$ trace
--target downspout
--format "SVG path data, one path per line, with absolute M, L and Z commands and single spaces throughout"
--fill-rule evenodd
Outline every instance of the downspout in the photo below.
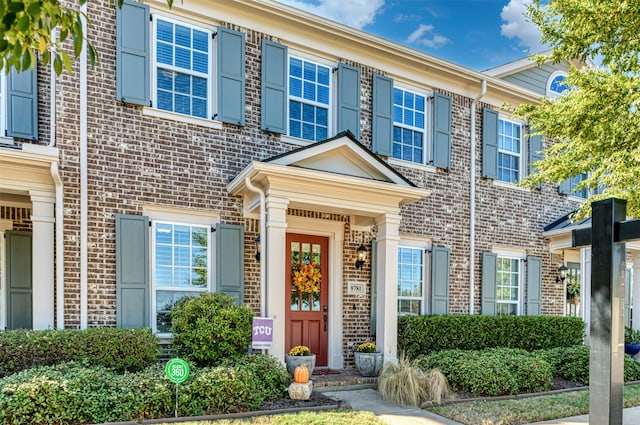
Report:
M 79 143 L 80 161 L 80 329 L 86 329 L 88 324 L 88 210 L 88 193 L 87 180 L 88 168 L 87 164 L 88 148 L 87 121 L 87 51 L 86 44 L 88 41 L 86 18 L 82 19 L 83 32 L 86 38 L 80 54 L 80 67 L 79 72 L 80 80 L 79 85 L 80 115 L 79 119 L 80 137 Z M 87 2 L 80 7 L 83 16 L 87 16 Z
M 266 317 L 267 312 L 266 311 L 266 266 L 267 252 L 265 251 L 266 243 L 266 230 L 265 203 L 266 197 L 264 191 L 260 188 L 252 184 L 250 177 L 245 177 L 245 186 L 251 191 L 260 195 L 260 272 L 260 313 L 261 317 Z
M 56 187 L 55 218 L 55 224 L 56 276 L 56 329 L 64 329 L 64 263 L 63 246 L 64 224 L 63 201 L 63 184 L 59 173 L 58 164 L 54 162 L 50 166 L 51 175 Z
M 481 92 L 473 100 L 471 106 L 471 149 L 470 172 L 470 258 L 470 272 L 469 311 L 470 316 L 474 314 L 475 286 L 475 223 L 476 201 L 476 107 L 481 98 L 485 96 L 487 88 L 486 80 L 482 80 Z
M 48 146 L 53 148 L 56 144 L 56 76 L 54 65 L 54 61 L 52 59 L 50 66 L 50 140 Z M 57 29 L 54 28 L 51 33 L 51 39 L 54 44 L 57 37 Z

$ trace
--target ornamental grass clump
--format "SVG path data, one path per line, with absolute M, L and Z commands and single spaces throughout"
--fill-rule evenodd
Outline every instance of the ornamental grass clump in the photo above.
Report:
M 359 344 L 356 349 L 356 352 L 365 353 L 375 353 L 376 351 L 376 344 L 372 342 L 366 342 Z
M 289 352 L 290 357 L 291 356 L 307 356 L 311 355 L 310 350 L 307 346 L 294 346 Z
M 416 361 L 411 361 L 403 355 L 399 359 L 398 364 L 390 363 L 385 364 L 378 380 L 378 389 L 383 399 L 400 405 L 420 407 L 424 402 L 439 404 L 451 394 L 450 388 L 446 378 L 441 372 L 435 369 L 427 371 L 421 370 Z

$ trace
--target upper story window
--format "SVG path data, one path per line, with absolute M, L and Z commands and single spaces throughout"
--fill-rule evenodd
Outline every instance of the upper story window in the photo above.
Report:
M 586 174 L 582 173 L 574 176 L 569 179 L 570 191 L 571 195 L 585 199 L 588 198 L 588 189 L 584 188 L 580 190 L 577 189 L 578 184 L 586 179 Z
M 547 96 L 551 97 L 560 95 L 571 88 L 566 84 L 566 77 L 569 75 L 564 71 L 555 71 L 549 78 L 547 84 Z
M 288 88 L 289 102 L 289 136 L 312 141 L 318 141 L 327 139 L 330 133 L 331 83 L 331 68 L 327 66 L 290 55 L 288 65 L 289 71 Z
M 393 119 L 394 123 L 393 132 L 393 157 L 399 159 L 419 163 L 425 163 L 427 150 L 425 145 L 427 140 L 426 125 L 426 96 L 398 87 L 394 87 L 393 92 Z
M 522 167 L 522 124 L 501 118 L 499 119 L 498 132 L 498 179 L 510 183 L 515 183 L 519 181 Z
M 153 95 L 158 109 L 169 111 L 201 118 L 211 117 L 211 86 L 212 76 L 210 64 L 210 60 L 212 49 L 212 38 L 211 31 L 182 23 L 175 22 L 162 17 L 156 17 L 155 21 L 154 54 L 154 70 L 155 74 Z

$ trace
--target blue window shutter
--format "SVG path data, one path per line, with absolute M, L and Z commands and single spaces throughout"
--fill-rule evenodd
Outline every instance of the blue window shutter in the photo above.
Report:
M 527 315 L 534 316 L 541 315 L 541 297 L 542 275 L 542 261 L 541 257 L 529 256 L 527 258 L 527 272 L 526 276 L 527 288 Z
M 434 94 L 433 105 L 433 165 L 440 168 L 449 169 L 450 165 L 451 125 L 452 100 L 450 96 L 435 92 Z
M 150 286 L 149 277 L 149 219 L 145 216 L 116 214 L 115 219 L 116 241 L 116 322 L 118 327 L 131 328 L 149 327 Z
M 544 155 L 543 154 L 544 145 L 543 147 L 543 137 L 540 135 L 530 135 L 529 140 L 529 156 L 528 160 L 529 164 L 529 174 L 534 174 L 537 172 L 533 166 L 534 163 L 543 159 Z M 538 184 L 537 188 L 541 190 L 541 184 Z M 536 131 L 532 131 L 533 134 Z
M 497 264 L 497 254 L 488 252 L 482 253 L 482 280 L 481 287 L 482 295 L 481 314 L 486 315 L 496 315 L 496 286 Z
M 33 67 L 21 72 L 16 72 L 15 68 L 11 68 L 7 81 L 7 136 L 27 139 L 36 140 L 38 136 L 38 108 L 37 85 L 37 63 Z
M 236 299 L 236 303 L 240 305 L 244 303 L 244 227 L 241 225 L 223 224 L 216 224 L 215 234 L 216 238 L 216 292 L 223 292 Z
M 625 291 L 624 314 L 624 326 L 631 327 L 631 288 L 632 284 L 631 279 L 631 270 L 627 268 L 625 271 Z
M 338 83 L 337 122 L 338 132 L 350 130 L 356 139 L 360 140 L 360 69 L 356 67 L 343 63 L 339 63 L 338 68 Z
M 375 337 L 376 333 L 376 326 L 377 304 L 377 246 L 377 241 L 372 239 L 371 254 L 371 283 L 370 306 L 370 335 Z
M 125 0 L 121 8 L 116 6 L 116 24 L 117 28 L 116 41 L 116 98 L 122 102 L 147 106 L 151 106 L 150 91 L 150 32 L 149 27 L 150 21 L 149 6 L 140 2 L 131 0 Z
M 489 108 L 484 108 L 483 113 L 483 127 L 482 150 L 483 154 L 482 159 L 482 175 L 483 177 L 496 179 L 498 174 L 497 172 L 498 156 L 498 123 L 499 115 L 497 111 Z
M 431 257 L 431 314 L 448 314 L 449 306 L 449 279 L 450 257 L 450 249 L 445 247 L 433 247 Z
M 288 51 L 287 46 L 264 39 L 262 41 L 262 74 L 261 129 L 274 133 L 287 134 L 286 112 L 287 92 L 287 59 Z
M 245 125 L 245 35 L 241 32 L 222 27 L 218 27 L 217 35 L 218 105 L 218 110 L 217 119 L 223 122 L 243 126 Z
M 5 233 L 6 253 L 6 275 L 8 276 L 6 294 L 7 309 L 6 313 L 7 321 L 7 329 L 33 329 L 33 294 L 32 257 L 33 247 L 32 236 L 32 232 L 18 231 L 9 231 Z
M 374 73 L 373 76 L 373 130 L 372 150 L 374 153 L 386 156 L 392 156 L 393 110 L 393 80 L 388 77 Z
M 560 194 L 570 195 L 572 193 L 571 190 L 571 186 L 570 179 L 566 179 L 560 184 L 558 190 Z

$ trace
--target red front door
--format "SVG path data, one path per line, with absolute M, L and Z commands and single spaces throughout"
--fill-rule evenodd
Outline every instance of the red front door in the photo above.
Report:
M 316 366 L 327 366 L 328 304 L 328 239 L 324 237 L 295 234 L 287 234 L 286 271 L 286 297 L 286 347 L 287 353 L 293 346 L 302 345 L 308 346 L 312 353 L 316 354 Z

